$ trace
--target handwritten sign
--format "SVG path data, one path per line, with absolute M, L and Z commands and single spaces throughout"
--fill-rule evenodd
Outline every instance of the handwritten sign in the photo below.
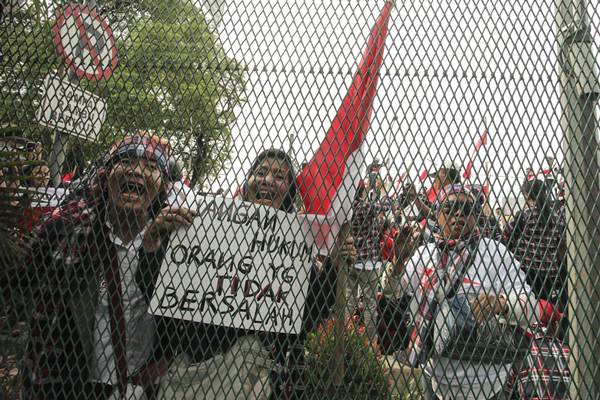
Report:
M 156 315 L 258 331 L 286 333 L 300 333 L 312 262 L 313 248 L 306 243 L 298 216 L 264 206 L 244 202 L 240 200 L 215 197 L 206 197 L 198 203 L 199 215 L 189 229 L 174 233 L 165 257 L 149 311 Z

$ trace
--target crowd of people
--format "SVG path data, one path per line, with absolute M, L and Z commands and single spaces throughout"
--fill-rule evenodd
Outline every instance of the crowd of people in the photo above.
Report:
M 115 143 L 87 177 L 70 185 L 70 193 L 61 203 L 35 221 L 26 258 L 0 279 L 5 305 L 16 298 L 25 298 L 28 306 L 29 341 L 23 367 L 23 397 L 33 399 L 118 399 L 196 398 L 217 399 L 303 399 L 304 347 L 305 337 L 330 315 L 334 306 L 339 272 L 347 268 L 347 314 L 359 320 L 372 342 L 401 363 L 424 371 L 422 384 L 427 398 L 475 399 L 534 398 L 535 390 L 548 390 L 559 399 L 561 394 L 547 382 L 543 388 L 517 390 L 523 343 L 529 344 L 541 331 L 565 344 L 567 297 L 565 265 L 565 227 L 563 206 L 553 193 L 554 188 L 539 178 L 526 178 L 520 188 L 527 205 L 513 216 L 497 218 L 488 203 L 489 191 L 461 181 L 460 168 L 450 160 L 432 172 L 433 186 L 420 192 L 409 179 L 391 196 L 375 168 L 359 185 L 354 202 L 350 236 L 339 237 L 328 257 L 314 259 L 300 334 L 279 334 L 251 331 L 150 315 L 148 309 L 172 231 L 192 225 L 197 211 L 171 202 L 185 186 L 167 140 L 146 133 L 132 135 Z M 295 161 L 283 150 L 265 150 L 253 162 L 240 192 L 244 200 L 291 213 L 303 212 L 297 194 Z M 172 375 L 173 360 L 184 353 L 188 363 Z
M 353 230 L 355 243 L 359 250 L 359 260 L 350 276 L 352 282 L 364 288 L 362 292 L 364 308 L 364 323 L 374 325 L 378 301 L 374 295 L 379 287 L 389 299 L 401 303 L 408 296 L 401 309 L 409 315 L 410 320 L 405 329 L 407 340 L 394 349 L 399 359 L 414 367 L 423 366 L 429 378 L 425 383 L 428 398 L 508 398 L 507 390 L 519 355 L 517 347 L 506 349 L 492 340 L 487 347 L 471 343 L 476 336 L 490 338 L 501 334 L 497 322 L 531 332 L 552 326 L 552 334 L 564 340 L 564 332 L 559 329 L 567 319 L 563 313 L 567 305 L 566 277 L 564 259 L 564 217 L 562 204 L 552 200 L 548 186 L 539 179 L 525 180 L 521 188 L 527 207 L 518 213 L 502 228 L 486 205 L 486 193 L 478 188 L 460 182 L 459 169 L 449 162 L 435 172 L 434 196 L 419 196 L 409 182 L 400 205 L 390 205 L 390 199 L 378 196 L 370 199 L 361 190 L 356 198 Z M 380 269 L 385 271 L 381 280 L 355 280 L 353 276 L 365 274 L 365 262 L 380 263 Z M 390 326 L 384 323 L 380 333 L 385 335 Z M 505 351 L 504 357 L 493 357 L 499 352 Z M 557 391 L 550 398 L 561 398 Z M 407 227 L 406 221 L 418 222 Z

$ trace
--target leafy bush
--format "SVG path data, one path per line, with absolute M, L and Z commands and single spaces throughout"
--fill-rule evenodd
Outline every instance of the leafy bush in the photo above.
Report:
M 329 320 L 318 327 L 315 332 L 309 335 L 306 345 L 306 390 L 307 398 L 315 398 L 331 400 L 340 399 L 386 399 L 390 397 L 389 374 L 381 361 L 381 357 L 374 346 L 366 335 L 363 326 L 358 326 L 348 318 L 345 322 L 344 337 L 344 368 L 343 381 L 340 386 L 336 386 L 334 380 L 334 373 L 337 363 L 335 351 L 336 345 L 336 338 L 334 332 L 334 320 Z

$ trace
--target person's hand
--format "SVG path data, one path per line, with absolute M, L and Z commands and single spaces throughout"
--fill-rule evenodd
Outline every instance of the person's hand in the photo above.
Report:
M 139 400 L 147 398 L 144 392 L 144 387 L 136 385 L 130 384 L 128 383 L 125 388 L 125 394 L 121 395 L 118 390 L 114 390 L 108 400 L 118 400 L 122 399 L 135 400 Z
M 412 201 L 414 201 L 415 200 L 418 194 L 417 193 L 415 185 L 411 183 L 405 186 L 405 192 L 408 198 Z
M 340 237 L 336 242 L 332 250 L 331 256 L 334 263 L 337 268 L 341 267 L 343 265 L 352 265 L 357 261 L 358 255 L 356 248 L 354 244 L 353 236 L 349 235 L 344 238 Z
M 394 243 L 394 251 L 395 263 L 397 272 L 400 272 L 403 267 L 405 260 L 411 256 L 417 246 L 419 245 L 422 232 L 419 227 L 408 225 L 404 225 L 399 231 L 396 236 Z
M 432 210 L 432 205 L 422 199 L 421 198 L 421 197 L 417 195 L 414 200 L 417 208 L 419 212 L 425 215 L 429 215 Z
M 497 295 L 491 294 L 481 293 L 477 298 L 470 301 L 471 309 L 475 320 L 480 324 L 484 323 L 488 319 L 494 315 L 499 315 L 506 316 L 508 313 L 508 305 L 505 298 L 495 296 Z
M 192 225 L 193 219 L 197 216 L 197 212 L 186 208 L 176 208 L 168 205 L 167 207 L 163 208 L 157 216 L 152 222 L 148 228 L 144 236 L 143 245 L 144 251 L 149 252 L 154 252 L 158 250 L 162 243 L 162 238 L 167 235 L 180 228 L 187 228 Z

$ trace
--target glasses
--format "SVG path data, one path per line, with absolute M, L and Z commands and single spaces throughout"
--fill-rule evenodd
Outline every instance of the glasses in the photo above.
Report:
M 455 214 L 459 211 L 461 211 L 462 215 L 467 216 L 471 216 L 475 214 L 476 208 L 475 204 L 470 201 L 460 201 L 449 201 L 442 204 L 441 208 L 441 212 L 447 215 L 451 215 Z

